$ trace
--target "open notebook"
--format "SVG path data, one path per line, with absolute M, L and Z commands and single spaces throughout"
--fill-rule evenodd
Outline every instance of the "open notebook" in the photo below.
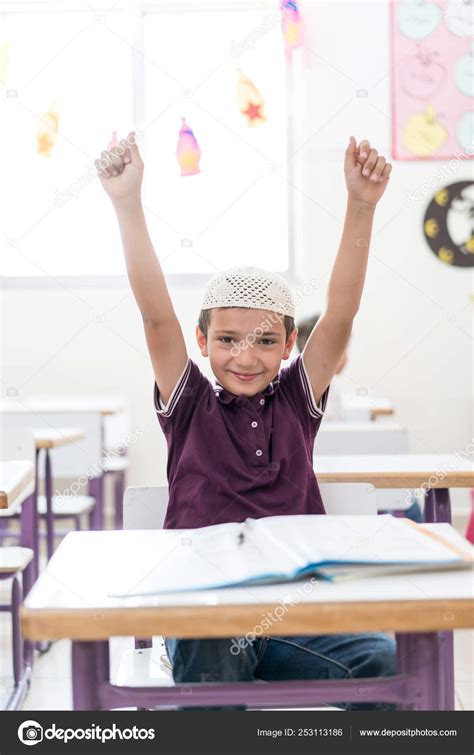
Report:
M 403 571 L 462 568 L 473 564 L 472 547 L 459 536 L 454 541 L 425 526 L 389 515 L 367 516 L 296 515 L 249 519 L 242 523 L 229 523 L 188 530 L 134 530 L 133 544 L 121 569 L 115 571 L 107 593 L 112 596 L 134 596 L 175 591 L 206 589 L 296 580 L 312 574 L 321 579 L 338 580 Z

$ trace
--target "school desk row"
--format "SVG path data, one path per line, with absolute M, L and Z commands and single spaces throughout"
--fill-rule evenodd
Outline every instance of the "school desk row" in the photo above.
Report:
M 144 604 L 132 600 L 128 607 L 107 598 L 105 587 L 100 580 L 101 564 L 108 563 L 108 572 L 117 559 L 123 559 L 124 553 L 113 552 L 112 532 L 79 533 L 81 546 L 87 557 L 78 570 L 77 542 L 72 535 L 66 538 L 28 596 L 23 613 L 24 632 L 27 639 L 22 657 L 16 650 L 16 685 L 9 706 L 18 707 L 26 692 L 33 659 L 32 642 L 67 637 L 74 641 L 73 661 L 75 705 L 79 708 L 119 706 L 128 690 L 111 688 L 107 680 L 107 640 L 120 634 L 140 636 L 175 632 L 185 636 L 215 636 L 215 632 L 248 630 L 263 605 L 242 608 L 241 601 L 249 597 L 233 592 L 238 604 L 223 602 L 220 615 L 208 609 L 219 604 L 222 593 L 214 594 L 203 603 L 199 597 L 194 607 L 171 604 L 160 605 L 160 598 Z M 391 602 L 375 596 L 374 587 L 388 589 L 390 584 L 364 582 L 360 600 L 354 601 L 355 591 L 326 595 L 316 614 L 307 607 L 298 621 L 297 612 L 291 611 L 294 621 L 287 622 L 283 633 L 306 631 L 321 633 L 344 626 L 345 632 L 384 629 L 399 632 L 400 657 L 405 663 L 398 678 L 383 687 L 384 699 L 401 702 L 409 686 L 420 706 L 451 707 L 453 698 L 452 659 L 452 636 L 446 631 L 454 627 L 469 626 L 472 621 L 472 582 L 463 575 L 424 576 L 421 593 L 419 575 L 413 591 L 414 582 L 395 577 L 395 592 Z M 399 455 L 371 457 L 372 465 L 364 455 L 349 457 L 319 457 L 316 474 L 321 482 L 363 482 L 386 487 L 431 485 L 432 505 L 428 513 L 441 522 L 449 518 L 449 486 L 474 486 L 473 466 L 452 455 Z M 34 465 L 30 462 L 14 461 L 1 464 L 0 507 L 10 507 L 22 502 L 22 544 L 33 551 L 33 534 L 37 528 L 37 514 L 34 497 Z M 336 701 L 338 692 L 312 684 L 283 690 L 293 704 L 323 699 Z M 31 560 L 3 567 L 2 578 L 17 577 L 17 571 L 25 571 L 25 594 L 29 591 L 37 573 Z M 154 690 L 146 693 L 136 705 L 143 706 L 153 697 L 155 703 L 173 704 L 174 697 Z M 242 697 L 243 691 L 233 686 L 224 691 L 229 704 Z M 255 704 L 263 704 L 258 690 L 246 690 Z M 276 704 L 279 692 L 265 688 L 271 704 Z M 444 681 L 434 694 L 434 669 Z M 18 591 L 11 599 L 17 612 L 21 601 Z M 337 612 L 331 596 L 340 599 Z M 402 596 L 411 584 L 407 601 Z M 423 599 L 423 612 L 415 603 Z

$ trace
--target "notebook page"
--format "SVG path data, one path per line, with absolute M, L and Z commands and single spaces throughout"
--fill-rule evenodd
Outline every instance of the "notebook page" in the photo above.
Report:
M 235 584 L 260 577 L 276 576 L 285 579 L 295 570 L 285 559 L 285 554 L 278 554 L 269 542 L 260 543 L 253 535 L 252 520 L 245 524 L 231 523 L 190 530 L 134 531 L 134 540 L 131 551 L 127 552 L 127 562 L 108 586 L 108 594 L 112 596 L 132 596 L 174 591 L 212 588 Z
M 298 560 L 303 560 L 307 565 L 328 562 L 405 563 L 448 563 L 457 561 L 460 557 L 439 540 L 428 536 L 411 523 L 388 515 L 358 516 L 326 516 L 296 515 L 269 518 L 265 520 L 259 520 L 258 525 L 271 533 L 274 539 L 283 541 Z

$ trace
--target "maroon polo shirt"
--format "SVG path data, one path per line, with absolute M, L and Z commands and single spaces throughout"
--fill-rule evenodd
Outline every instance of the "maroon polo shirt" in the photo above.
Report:
M 157 416 L 166 437 L 168 448 L 167 472 L 169 487 L 169 500 L 164 528 L 192 528 L 221 523 L 277 515 L 325 513 L 313 467 L 313 447 L 327 401 L 329 386 L 317 406 L 302 358 L 299 354 L 262 392 L 250 397 L 233 395 L 217 381 L 215 387 L 190 358 L 165 407 L 161 400 L 156 382 L 154 386 L 154 403 Z

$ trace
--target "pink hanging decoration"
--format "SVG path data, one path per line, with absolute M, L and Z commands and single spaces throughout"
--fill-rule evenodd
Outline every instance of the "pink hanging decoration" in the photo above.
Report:
M 107 146 L 107 151 L 109 151 L 115 147 L 118 146 L 119 142 L 117 136 L 117 132 L 113 130 L 113 134 L 111 139 L 108 145 Z
M 186 124 L 184 116 L 182 119 L 182 125 L 179 131 L 178 143 L 176 153 L 179 164 L 181 168 L 181 176 L 190 176 L 195 175 L 201 172 L 199 166 L 201 155 L 201 151 L 197 141 L 191 128 Z
M 238 69 L 239 78 L 237 84 L 237 104 L 241 113 L 247 121 L 247 126 L 252 127 L 263 124 L 267 119 L 264 111 L 265 105 L 264 99 L 258 89 L 248 77 Z
M 287 59 L 291 60 L 293 50 L 302 46 L 302 24 L 297 0 L 281 0 L 280 4 L 282 15 L 282 29 L 284 40 Z
M 45 157 L 51 157 L 52 148 L 56 142 L 59 124 L 59 116 L 54 103 L 52 109 L 43 114 L 37 129 L 37 153 Z

